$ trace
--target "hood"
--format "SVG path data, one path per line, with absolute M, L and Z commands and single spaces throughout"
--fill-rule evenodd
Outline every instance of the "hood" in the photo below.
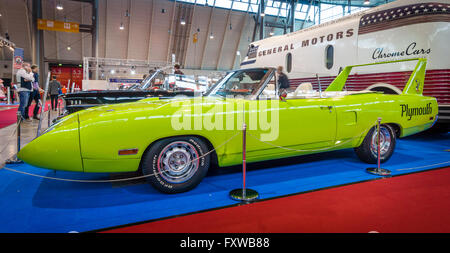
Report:
M 143 99 L 135 102 L 115 104 L 93 107 L 77 112 L 80 122 L 82 122 L 100 117 L 104 119 L 108 118 L 109 116 L 114 117 L 121 115 L 151 115 L 157 112 L 158 114 L 167 115 L 171 114 L 175 111 L 184 103 L 201 103 L 204 105 L 213 105 L 225 101 L 225 99 L 214 97 L 181 97 L 169 99 L 160 99 L 156 96 L 151 98 Z

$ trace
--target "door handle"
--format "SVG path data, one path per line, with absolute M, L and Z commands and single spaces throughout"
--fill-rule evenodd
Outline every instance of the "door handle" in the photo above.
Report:
M 328 109 L 331 114 L 333 106 L 327 106 L 323 105 L 319 107 L 324 110 L 327 109 Z

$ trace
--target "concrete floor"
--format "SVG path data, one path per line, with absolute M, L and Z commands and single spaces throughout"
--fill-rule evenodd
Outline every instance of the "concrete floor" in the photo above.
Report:
M 11 125 L 0 129 L 0 168 L 4 167 L 4 162 L 8 159 L 15 155 L 17 151 L 17 138 L 16 131 L 17 125 L 13 124 Z M 21 147 L 25 146 L 28 143 L 33 140 L 36 136 L 39 120 L 34 120 L 22 122 L 21 127 Z M 41 126 L 41 132 L 45 130 L 48 126 L 48 112 L 44 112 L 42 121 Z M 51 111 L 51 121 L 58 116 L 58 112 L 57 111 Z M 15 107 L 2 107 L 0 109 L 1 111 L 5 108 L 9 108 L 10 109 Z

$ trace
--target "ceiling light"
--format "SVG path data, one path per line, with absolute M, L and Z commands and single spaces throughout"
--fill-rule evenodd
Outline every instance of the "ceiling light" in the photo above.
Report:
M 120 30 L 124 30 L 124 26 L 122 22 L 119 28 Z
M 70 45 L 69 47 L 68 45 L 67 50 L 70 51 L 71 49 Z
M 181 25 L 185 25 L 186 23 L 186 22 L 183 17 L 180 22 Z
M 111 69 L 110 72 L 111 74 L 115 74 L 115 70 L 113 69 Z
M 274 32 L 270 32 L 269 35 L 272 36 L 274 35 Z
M 215 38 L 214 37 L 212 33 L 211 33 L 209 37 L 211 39 Z
M 265 16 L 265 13 L 261 13 L 260 16 L 263 17 Z
M 136 72 L 133 68 L 130 72 L 132 75 L 136 74 Z
M 370 0 L 365 0 L 363 4 L 365 5 L 369 5 L 370 4 Z
M 56 9 L 61 10 L 63 10 L 63 7 L 61 3 L 59 1 L 56 6 Z

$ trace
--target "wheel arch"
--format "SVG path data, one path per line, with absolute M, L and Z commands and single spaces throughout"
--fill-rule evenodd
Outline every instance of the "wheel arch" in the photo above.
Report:
M 395 123 L 385 123 L 383 124 L 387 125 L 392 128 L 395 134 L 396 139 L 397 138 L 401 137 L 402 133 L 402 128 L 399 124 Z
M 384 83 L 378 82 L 380 83 L 375 83 L 366 88 L 366 90 L 375 91 L 382 91 L 386 94 L 398 94 L 396 95 L 402 94 L 402 91 L 400 89 L 395 86 L 390 84 Z
M 214 149 L 214 146 L 209 139 L 205 137 L 200 135 L 193 134 L 191 135 L 177 135 L 162 137 L 153 141 L 147 146 L 142 155 L 140 159 L 139 166 L 138 170 L 141 171 L 142 167 L 142 162 L 143 158 L 153 145 L 159 141 L 170 138 L 177 137 L 195 137 L 200 139 L 205 142 L 205 143 L 208 147 L 209 151 Z M 211 165 L 218 166 L 218 159 L 215 149 L 211 154 L 210 159 Z

